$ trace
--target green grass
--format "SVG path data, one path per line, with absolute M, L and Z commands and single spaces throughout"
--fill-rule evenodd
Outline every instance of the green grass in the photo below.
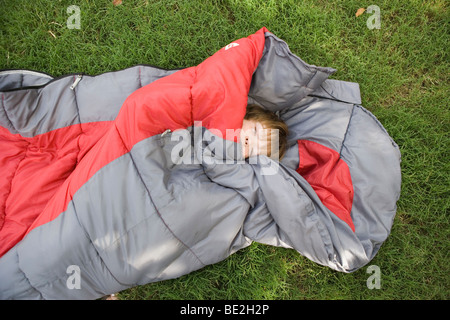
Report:
M 119 299 L 450 299 L 449 218 L 449 122 L 449 23 L 448 2 L 444 0 L 428 1 L 339 1 L 258 1 L 254 0 L 204 1 L 182 1 L 124 0 L 122 5 L 114 6 L 111 0 L 104 1 L 46 0 L 38 1 L 0 0 L 0 69 L 29 69 L 43 71 L 55 76 L 78 72 L 93 74 L 122 69 L 137 64 L 148 64 L 170 69 L 196 65 L 232 40 L 249 35 L 264 26 L 288 43 L 292 51 L 309 63 L 336 68 L 337 72 L 332 78 L 360 83 L 363 105 L 375 114 L 402 149 L 402 191 L 391 235 L 371 263 L 381 267 L 381 289 L 367 289 L 366 282 L 369 276 L 365 267 L 351 274 L 339 273 L 313 263 L 292 250 L 270 247 L 256 243 L 221 262 L 176 279 L 133 288 L 119 293 Z M 355 17 L 356 9 L 377 4 L 381 10 L 381 29 L 368 30 L 366 21 L 370 14 Z M 81 10 L 81 30 L 67 29 L 66 22 L 68 17 L 67 6 L 77 4 Z

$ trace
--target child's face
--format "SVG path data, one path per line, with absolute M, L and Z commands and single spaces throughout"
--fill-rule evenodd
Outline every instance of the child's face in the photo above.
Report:
M 269 130 L 265 129 L 261 123 L 251 120 L 246 120 L 244 119 L 242 128 L 240 133 L 240 137 L 242 146 L 242 152 L 245 159 L 251 156 L 262 155 L 269 155 L 269 143 L 270 135 L 268 134 Z

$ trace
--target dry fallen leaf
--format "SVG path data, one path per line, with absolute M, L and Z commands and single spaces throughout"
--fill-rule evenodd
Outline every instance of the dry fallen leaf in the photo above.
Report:
M 121 5 L 122 4 L 122 0 L 113 0 L 113 4 L 114 6 Z
M 365 12 L 365 8 L 359 8 L 356 13 L 356 15 L 355 13 L 356 17 L 360 16 L 361 15 Z

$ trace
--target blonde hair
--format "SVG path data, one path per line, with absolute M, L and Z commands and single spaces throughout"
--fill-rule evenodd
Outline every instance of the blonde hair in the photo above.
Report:
M 278 139 L 278 152 L 272 155 L 271 148 L 267 151 L 269 152 L 268 156 L 272 158 L 276 158 L 277 157 L 280 161 L 284 156 L 287 149 L 287 137 L 289 132 L 286 124 L 274 113 L 259 106 L 254 104 L 247 105 L 246 113 L 244 119 L 246 120 L 250 120 L 261 123 L 264 128 L 271 130 L 271 134 L 268 137 L 268 143 L 270 147 L 273 138 Z

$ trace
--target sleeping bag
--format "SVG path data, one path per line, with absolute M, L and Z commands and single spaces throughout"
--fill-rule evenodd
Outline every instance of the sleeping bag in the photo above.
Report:
M 230 43 L 196 66 L 177 70 L 168 70 L 142 65 L 94 76 L 75 74 L 55 78 L 43 73 L 24 70 L 3 70 L 0 77 L 0 299 L 94 299 L 135 286 L 178 277 L 223 260 L 254 241 L 293 249 L 315 262 L 341 272 L 352 272 L 367 264 L 375 255 L 390 233 L 400 191 L 400 153 L 398 147 L 375 117 L 361 105 L 359 84 L 327 79 L 336 70 L 308 64 L 290 52 L 287 44 L 263 28 L 254 34 Z M 244 160 L 241 151 L 239 133 L 248 103 L 255 103 L 278 114 L 289 126 L 288 151 L 280 162 L 261 155 Z

